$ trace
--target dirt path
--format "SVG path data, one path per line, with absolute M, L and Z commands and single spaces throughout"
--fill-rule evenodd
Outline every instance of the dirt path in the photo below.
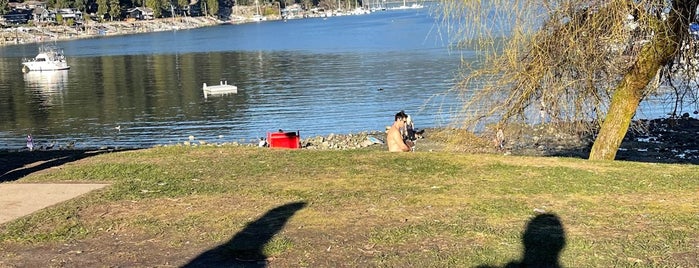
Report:
M 108 186 L 110 184 L 34 184 L 12 183 L 0 183 L 0 220 L 0 224 L 4 223 L 29 214 L 49 206 L 71 199 L 88 192 Z

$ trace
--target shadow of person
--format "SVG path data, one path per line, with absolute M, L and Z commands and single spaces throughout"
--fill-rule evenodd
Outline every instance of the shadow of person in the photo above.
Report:
M 124 151 L 132 149 L 88 150 L 79 150 L 65 150 L 35 151 L 31 152 L 27 151 L 19 152 L 0 152 L 0 183 L 14 181 L 18 180 L 32 173 L 58 166 L 71 162 L 105 153 Z
M 559 260 L 560 255 L 566 244 L 565 237 L 565 232 L 561 221 L 556 214 L 547 213 L 538 215 L 529 222 L 522 237 L 524 248 L 523 259 L 519 262 L 512 262 L 505 266 L 506 268 L 527 267 L 556 268 L 561 267 Z
M 255 221 L 250 223 L 227 242 L 205 252 L 196 257 L 182 267 L 265 267 L 267 257 L 263 251 L 264 247 L 272 238 L 275 234 L 281 230 L 289 219 L 299 210 L 306 206 L 306 202 L 295 202 L 280 206 L 269 211 L 264 215 Z

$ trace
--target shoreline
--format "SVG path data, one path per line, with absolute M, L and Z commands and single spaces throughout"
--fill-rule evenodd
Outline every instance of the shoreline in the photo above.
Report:
M 224 21 L 211 17 L 201 16 L 203 17 L 190 17 L 162 18 L 144 21 L 116 21 L 100 23 L 96 22 L 86 22 L 83 30 L 68 26 L 38 26 L 7 28 L 0 31 L 0 46 L 11 46 L 29 44 L 36 44 L 63 41 L 68 41 L 100 37 L 119 36 L 143 33 L 183 30 L 200 28 L 214 26 L 224 24 L 240 24 L 247 23 L 247 21 Z
M 68 41 L 99 37 L 128 35 L 133 34 L 194 29 L 226 24 L 234 25 L 261 22 L 255 18 L 257 12 L 255 6 L 234 6 L 228 20 L 223 20 L 211 16 L 154 18 L 150 20 L 131 20 L 98 22 L 90 20 L 85 20 L 81 28 L 63 25 L 39 26 L 21 26 L 5 28 L 0 28 L 0 47 L 28 44 L 33 44 L 63 41 Z M 290 18 L 297 19 L 336 16 L 340 13 L 324 14 L 307 14 Z M 263 21 L 271 21 L 288 20 L 280 14 L 268 14 L 263 16 Z M 362 15 L 368 13 L 362 12 L 360 13 L 346 13 L 350 15 Z
M 519 129 L 521 137 L 510 137 L 507 132 L 503 147 L 494 146 L 487 136 L 477 136 L 463 130 L 440 128 L 426 128 L 425 138 L 416 141 L 416 152 L 447 152 L 481 154 L 498 154 L 518 156 L 587 158 L 594 140 L 589 136 L 554 134 L 555 124 L 531 126 Z M 688 164 L 699 164 L 699 141 L 693 137 L 699 132 L 699 119 L 689 118 L 658 118 L 658 119 L 634 121 L 637 126 L 629 129 L 616 155 L 616 160 L 638 162 Z M 385 150 L 385 144 L 373 142 L 369 137 L 385 140 L 385 133 L 380 131 L 363 131 L 354 133 L 334 134 L 319 136 L 309 136 L 300 139 L 302 150 Z M 213 146 L 221 147 L 232 146 L 258 147 L 258 141 L 253 140 L 236 142 L 212 142 L 191 137 L 193 139 L 176 143 L 134 148 L 107 146 L 96 148 L 65 148 L 37 149 L 31 152 L 24 148 L 17 150 L 0 150 L 0 160 L 5 156 L 20 154 L 26 156 L 34 154 L 80 151 L 106 151 L 137 150 L 161 147 L 179 146 L 186 147 Z M 462 141 L 455 141 L 453 137 L 459 137 Z

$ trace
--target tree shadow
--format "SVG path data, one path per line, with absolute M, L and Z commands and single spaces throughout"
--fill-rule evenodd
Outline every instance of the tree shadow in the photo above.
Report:
M 522 241 L 524 248 L 522 259 L 518 261 L 512 261 L 505 265 L 504 268 L 528 268 L 532 267 L 543 268 L 558 268 L 562 267 L 559 261 L 560 255 L 566 244 L 565 233 L 562 223 L 558 216 L 554 214 L 547 213 L 538 215 L 528 222 L 527 226 L 522 236 Z M 497 266 L 481 265 L 477 268 L 492 268 Z
M 307 202 L 295 202 L 280 206 L 269 211 L 264 215 L 255 221 L 250 223 L 227 242 L 220 245 L 201 254 L 182 267 L 266 267 L 268 258 L 263 251 L 264 247 L 273 237 L 277 233 L 281 230 L 289 219 L 299 210 L 306 206 Z
M 26 176 L 32 173 L 53 167 L 59 166 L 71 162 L 109 152 L 121 151 L 123 150 L 62 150 L 40 151 L 1 152 L 0 153 L 0 183 L 14 181 Z

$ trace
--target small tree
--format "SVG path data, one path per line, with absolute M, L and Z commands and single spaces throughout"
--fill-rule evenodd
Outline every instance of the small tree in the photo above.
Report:
M 75 0 L 73 3 L 73 7 L 83 12 L 84 13 L 86 13 L 87 4 L 87 0 Z
M 107 0 L 96 0 L 98 5 L 97 14 L 99 18 L 100 21 L 103 21 L 105 16 L 109 10 L 109 6 Z
M 71 6 L 73 2 L 72 0 L 55 0 L 54 6 L 52 7 L 57 8 L 67 8 L 71 7 Z
M 118 20 L 122 19 L 121 18 L 121 8 L 119 0 L 109 0 L 109 14 L 110 18 L 112 21 L 116 18 Z
M 7 14 L 7 13 L 9 10 L 9 0 L 0 0 L 0 15 L 2 15 Z
M 218 15 L 219 8 L 219 4 L 218 0 L 206 0 L 206 4 L 207 12 L 209 16 L 215 16 L 217 13 Z
M 151 8 L 153 11 L 153 16 L 156 18 L 162 17 L 162 12 L 163 6 L 168 5 L 169 7 L 169 3 L 164 0 L 146 0 L 145 3 L 146 7 Z

